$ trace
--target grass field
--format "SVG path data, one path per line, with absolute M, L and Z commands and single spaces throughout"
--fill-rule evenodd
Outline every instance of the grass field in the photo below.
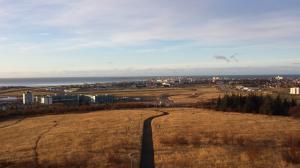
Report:
M 163 111 L 169 112 L 169 115 L 157 119 L 153 121 L 153 131 L 156 167 L 252 167 L 300 167 L 300 120 L 295 119 L 288 117 L 279 117 L 260 115 L 233 113 L 229 113 L 217 112 L 199 109 L 163 109 Z
M 35 89 L 29 88 L 12 88 L 14 89 L 10 89 L 0 90 L 0 96 L 6 97 L 4 96 L 10 96 L 21 97 L 23 93 L 29 90 L 33 92 L 32 93 L 36 96 L 48 95 L 52 95 L 56 93 L 52 92 L 49 92 L 44 89 L 40 88 L 33 88 Z
M 220 91 L 216 89 L 218 88 L 205 85 L 197 85 L 199 86 L 195 86 L 183 88 L 166 88 L 144 89 L 135 89 L 113 90 L 107 90 L 90 93 L 88 92 L 83 93 L 83 92 L 80 94 L 109 94 L 122 97 L 123 96 L 137 96 L 135 97 L 143 96 L 147 96 L 158 97 L 162 95 L 168 95 L 170 100 L 171 100 L 175 103 L 194 103 L 201 102 L 209 100 L 213 98 L 217 98 L 221 95 L 223 95 L 224 94 Z
M 152 125 L 156 167 L 283 167 L 299 167 L 300 155 L 300 120 L 289 117 L 280 117 L 248 114 L 215 112 L 201 109 L 182 108 L 172 109 L 165 108 L 157 110 L 169 112 L 169 115 L 154 119 Z M 0 167 L 81 167 L 130 167 L 130 161 L 129 154 L 133 153 L 134 165 L 139 166 L 142 129 L 143 119 L 160 114 L 154 109 L 142 109 L 138 110 L 123 110 L 103 111 L 80 114 L 53 115 L 25 118 L 18 118 L 0 122 Z
M 28 118 L 18 118 L 8 121 L 0 122 L 0 167 L 22 167 L 29 168 L 37 166 L 42 167 L 130 167 L 130 159 L 128 155 L 132 152 L 135 159 L 135 164 L 138 165 L 140 154 L 140 142 L 142 131 L 141 123 L 144 119 L 159 113 L 152 110 L 147 110 L 136 110 L 104 111 L 80 114 L 53 115 Z
M 117 96 L 159 96 L 163 94 L 174 95 L 186 94 L 193 93 L 195 89 L 195 87 L 188 87 L 186 88 L 163 88 L 145 89 L 131 89 L 113 90 L 107 90 L 92 92 L 92 94 L 111 94 Z M 90 93 L 88 92 L 81 92 L 84 93 Z
M 176 103 L 194 103 L 207 101 L 211 99 L 218 98 L 218 97 L 223 95 L 223 93 L 218 90 L 214 87 L 210 87 L 206 86 L 207 87 L 197 87 L 191 88 L 189 92 L 185 92 L 180 94 L 171 94 L 170 99 L 171 100 L 172 100 Z

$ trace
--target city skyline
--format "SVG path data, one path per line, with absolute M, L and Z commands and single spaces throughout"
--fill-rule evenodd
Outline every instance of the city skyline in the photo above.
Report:
M 131 76 L 164 75 L 240 75 L 255 74 L 299 74 L 300 70 L 300 2 L 296 0 L 255 0 L 251 1 L 231 0 L 195 0 L 181 1 L 177 0 L 167 1 L 125 0 L 121 2 L 114 0 L 53 0 L 48 2 L 39 0 L 18 1 L 14 0 L 10 1 L 0 0 L 0 78 L 13 77 L 100 76 Z

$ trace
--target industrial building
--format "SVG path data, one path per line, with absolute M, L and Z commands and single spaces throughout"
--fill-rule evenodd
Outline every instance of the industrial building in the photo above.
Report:
M 102 103 L 106 104 L 109 103 L 113 103 L 117 101 L 115 100 L 117 100 L 115 96 L 106 94 L 104 95 L 88 95 L 86 96 L 90 98 L 90 102 L 93 103 Z
M 77 95 L 54 95 L 56 96 L 52 96 L 52 102 L 55 103 L 73 103 L 71 104 L 75 103 L 78 103 L 79 101 L 79 96 Z
M 34 97 L 32 93 L 33 92 L 28 91 L 24 93 L 23 94 L 23 104 L 28 105 L 29 105 L 34 103 Z
M 53 98 L 50 96 L 43 96 L 45 97 L 41 97 L 41 104 L 49 105 L 53 104 Z
M 290 88 L 290 94 L 295 95 L 299 95 L 300 93 L 300 88 L 298 87 L 292 87 L 294 88 Z

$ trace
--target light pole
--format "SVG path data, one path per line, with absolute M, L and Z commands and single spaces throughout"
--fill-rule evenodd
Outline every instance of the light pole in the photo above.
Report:
M 131 166 L 129 167 L 133 168 L 135 166 L 133 165 L 134 159 L 134 153 L 129 153 L 128 155 L 131 161 L 130 162 Z

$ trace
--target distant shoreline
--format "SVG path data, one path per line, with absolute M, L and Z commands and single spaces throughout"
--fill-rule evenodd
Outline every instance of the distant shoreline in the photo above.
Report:
M 169 78 L 204 78 L 209 78 L 213 77 L 213 75 L 207 75 L 199 76 L 201 75 L 195 76 L 197 75 L 193 76 L 143 76 L 121 77 L 43 77 L 21 78 L 0 78 L 0 87 L 44 87 L 55 86 L 78 85 L 88 84 L 105 83 L 128 82 L 135 82 L 148 80 L 152 79 Z M 247 78 L 270 78 L 278 75 L 214 75 L 226 78 L 236 78 L 240 79 Z M 281 76 L 293 78 L 298 77 L 300 77 L 300 75 L 281 75 Z

